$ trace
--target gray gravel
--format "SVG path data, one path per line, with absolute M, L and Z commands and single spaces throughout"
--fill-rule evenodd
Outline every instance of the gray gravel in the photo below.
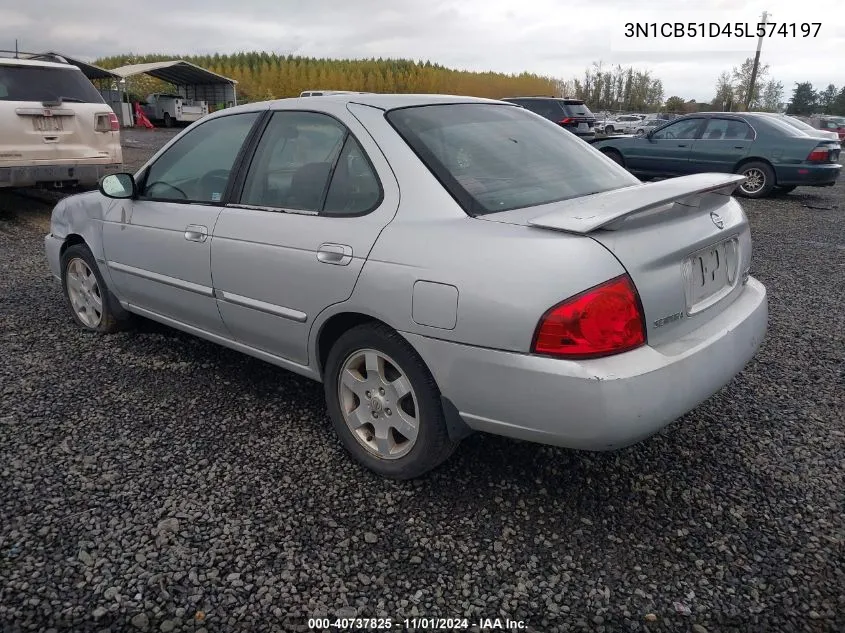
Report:
M 299 631 L 307 616 L 449 616 L 524 619 L 530 631 L 646 631 L 743 632 L 832 631 L 845 629 L 845 298 L 845 186 L 844 181 L 835 188 L 746 203 L 756 241 L 753 271 L 770 289 L 771 333 L 756 361 L 719 394 L 655 438 L 617 453 L 588 454 L 476 435 L 466 441 L 446 465 L 422 481 L 401 483 L 379 480 L 346 459 L 327 422 L 320 386 L 271 366 L 146 321 L 126 334 L 92 337 L 74 327 L 44 261 L 41 244 L 50 208 L 42 202 L 0 193 L 0 624 L 1 631 Z M 166 132 L 152 132 L 147 149 L 133 149 L 136 166 Z

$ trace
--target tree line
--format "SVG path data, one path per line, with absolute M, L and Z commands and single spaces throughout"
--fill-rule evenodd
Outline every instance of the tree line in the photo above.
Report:
M 238 102 L 246 102 L 297 96 L 303 91 L 324 89 L 372 92 L 459 94 L 491 98 L 525 95 L 555 95 L 558 89 L 558 81 L 553 78 L 528 72 L 516 74 L 454 70 L 435 63 L 397 59 L 339 60 L 280 55 L 264 52 L 183 56 L 184 60 L 238 81 Z M 174 57 L 155 55 L 122 55 L 103 58 L 94 63 L 105 68 L 115 68 L 123 65 L 163 61 Z M 141 97 L 160 88 L 161 83 L 143 76 L 132 79 L 131 91 Z
M 518 74 L 456 70 L 432 62 L 401 59 L 383 59 L 343 60 L 305 57 L 264 52 L 243 52 L 234 54 L 191 55 L 180 58 L 238 81 L 238 99 L 240 103 L 296 96 L 305 90 L 324 89 L 375 92 L 456 94 L 492 98 L 532 95 L 566 96 L 582 99 L 595 111 L 657 112 L 687 113 L 705 110 L 724 111 L 742 111 L 748 102 L 750 110 L 780 112 L 786 110 L 792 114 L 823 113 L 845 115 L 845 85 L 840 90 L 832 84 L 817 92 L 810 83 L 796 83 L 791 100 L 786 104 L 783 83 L 770 77 L 769 64 L 760 64 L 753 88 L 751 82 L 753 59 L 747 58 L 738 66 L 718 75 L 713 101 L 705 103 L 672 95 L 666 98 L 662 81 L 648 70 L 618 65 L 608 66 L 599 61 L 586 68 L 582 75 L 566 79 L 526 72 Z M 139 55 L 126 54 L 101 58 L 94 63 L 105 68 L 173 59 L 173 56 L 157 54 Z M 143 99 L 149 93 L 167 90 L 165 83 L 142 74 L 130 80 L 131 100 Z

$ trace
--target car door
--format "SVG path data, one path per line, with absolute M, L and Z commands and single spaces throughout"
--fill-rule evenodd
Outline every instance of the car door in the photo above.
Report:
M 627 167 L 632 171 L 662 175 L 682 175 L 690 173 L 693 168 L 690 164 L 691 148 L 705 122 L 705 118 L 695 117 L 676 121 L 656 129 L 652 133 L 636 139 L 632 139 L 624 155 Z
M 718 172 L 733 173 L 737 164 L 748 154 L 755 137 L 754 131 L 748 123 L 739 118 L 713 117 L 708 119 L 700 138 L 696 139 L 693 143 L 690 158 L 690 164 L 693 172 Z
M 190 129 L 164 150 L 138 179 L 138 194 L 135 199 L 116 201 L 106 213 L 103 228 L 103 247 L 113 286 L 120 297 L 138 309 L 210 332 L 220 334 L 225 332 L 213 294 L 210 261 L 210 237 L 221 210 L 230 176 L 242 146 L 259 118 L 261 112 L 249 112 L 212 118 Z
M 360 271 L 381 230 L 392 219 L 398 206 L 398 186 L 383 156 L 364 128 L 344 108 L 329 114 L 324 111 L 279 110 L 273 113 L 254 151 L 249 170 L 244 174 L 237 201 L 224 209 L 214 229 L 211 245 L 211 265 L 218 307 L 227 328 L 238 342 L 300 365 L 308 365 L 308 335 L 315 318 L 328 306 L 346 300 L 352 293 Z M 318 104 L 332 111 L 343 104 Z

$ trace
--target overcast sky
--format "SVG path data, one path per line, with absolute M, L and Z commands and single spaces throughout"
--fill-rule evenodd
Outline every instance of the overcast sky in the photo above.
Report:
M 88 60 L 121 52 L 183 54 L 263 50 L 316 57 L 398 57 L 428 60 L 455 68 L 509 72 L 529 71 L 568 79 L 580 74 L 593 61 L 647 68 L 664 81 L 665 94 L 710 101 L 718 74 L 754 54 L 756 38 L 739 41 L 729 38 L 628 41 L 623 37 L 626 22 L 677 21 L 757 23 L 763 10 L 768 10 L 776 24 L 821 22 L 816 38 L 777 37 L 763 40 L 762 60 L 771 66 L 771 76 L 783 82 L 788 96 L 795 81 L 813 81 L 819 89 L 832 82 L 841 87 L 845 80 L 845 0 L 754 0 L 748 3 L 731 0 L 349 0 L 205 0 L 189 11 L 190 4 L 161 0 L 126 3 L 79 0 L 71 11 L 67 0 L 33 0 L 0 6 L 0 48 L 12 48 L 17 37 L 22 50 L 53 50 Z

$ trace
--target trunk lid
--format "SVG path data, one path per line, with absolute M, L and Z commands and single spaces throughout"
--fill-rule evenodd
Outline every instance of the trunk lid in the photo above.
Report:
M 616 257 L 632 278 L 641 299 L 647 327 L 648 344 L 653 345 L 667 344 L 699 327 L 730 305 L 742 291 L 750 264 L 751 242 L 749 225 L 741 206 L 730 195 L 744 180 L 742 176 L 722 174 L 698 174 L 615 190 L 537 207 L 479 216 L 479 219 L 532 226 L 542 230 L 552 230 L 582 235 L 598 242 Z

